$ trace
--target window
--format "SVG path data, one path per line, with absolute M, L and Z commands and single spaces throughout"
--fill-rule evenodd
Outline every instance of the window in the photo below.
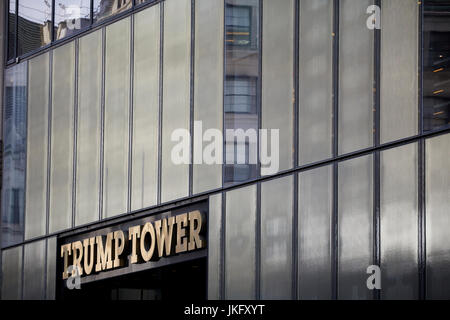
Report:
M 251 28 L 251 7 L 247 6 L 235 5 L 227 4 L 226 9 L 226 40 L 227 44 L 237 46 L 249 46 L 251 43 L 251 35 L 252 37 Z
M 104 19 L 113 15 L 121 13 L 131 8 L 133 0 L 94 0 L 94 9 L 93 7 L 94 22 L 98 22 Z
M 450 36 L 450 1 L 437 1 L 432 0 L 425 1 L 424 14 L 424 29 L 423 42 L 424 47 L 423 58 L 424 62 L 423 77 L 424 131 L 429 131 L 449 126 L 450 122 L 450 44 L 449 40 Z
M 78 32 L 82 29 L 90 25 L 90 0 L 59 0 L 55 2 L 55 19 L 54 23 L 55 33 L 55 40 L 61 39 L 65 37 L 69 36 Z
M 10 0 L 9 2 L 8 23 L 8 55 L 7 59 L 10 60 L 14 58 L 15 54 L 16 38 L 15 39 L 16 33 L 16 9 L 15 0 Z
M 18 32 L 18 55 L 22 55 L 37 49 L 50 43 L 52 39 L 52 1 L 46 0 L 20 0 L 18 10 L 19 17 Z

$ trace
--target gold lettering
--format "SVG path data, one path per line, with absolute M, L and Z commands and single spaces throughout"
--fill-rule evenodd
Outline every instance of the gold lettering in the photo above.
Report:
M 95 269 L 96 272 L 99 272 L 105 270 L 111 269 L 113 265 L 112 260 L 112 245 L 113 233 L 108 233 L 106 237 L 106 242 L 104 247 L 103 244 L 103 236 L 97 236 L 96 238 L 97 252 L 97 263 Z
M 189 222 L 190 226 L 189 241 L 188 250 L 190 251 L 203 248 L 205 245 L 205 241 L 201 239 L 200 234 L 202 227 L 203 222 L 202 215 L 197 209 L 196 211 L 190 212 L 189 215 Z
M 123 231 L 119 230 L 114 232 L 115 249 L 114 252 L 115 256 L 114 263 L 114 268 L 120 267 L 123 266 L 123 261 L 119 257 L 123 252 L 125 245 L 125 239 Z
M 146 262 L 150 261 L 153 255 L 155 247 L 155 231 L 153 225 L 150 223 L 146 223 L 142 229 L 142 231 L 140 241 L 140 249 L 141 255 L 144 261 Z M 150 242 L 151 242 L 148 252 L 146 249 L 145 242 L 145 238 L 147 233 L 151 234 L 150 235 Z
M 158 254 L 161 258 L 164 254 L 164 246 L 165 248 L 165 255 L 168 256 L 171 254 L 171 250 L 173 233 L 173 226 L 175 222 L 175 217 L 171 217 L 167 219 L 166 218 L 156 221 L 155 224 L 156 233 L 158 245 Z M 169 226 L 169 231 L 168 229 Z
M 81 261 L 83 257 L 83 245 L 81 241 L 77 241 L 73 243 L 72 242 L 73 260 L 73 266 L 78 268 L 79 276 L 82 276 L 83 274 L 83 269 L 81 265 Z M 72 274 L 76 274 L 76 270 L 73 270 Z
M 130 259 L 130 264 L 134 264 L 138 262 L 137 249 L 137 241 L 136 241 L 140 236 L 140 226 L 129 227 L 129 240 L 132 240 L 132 251 Z
M 84 271 L 86 275 L 87 275 L 91 274 L 94 264 L 94 256 L 95 246 L 94 248 L 95 242 L 95 237 L 92 237 L 88 239 L 84 239 L 83 243 L 84 247 Z
M 71 243 L 60 246 L 62 247 L 61 248 L 61 257 L 65 258 L 64 259 L 64 264 L 63 279 L 68 279 L 69 275 L 68 276 L 68 271 L 69 257 L 71 254 Z
M 188 251 L 187 250 L 187 246 L 186 231 L 185 227 L 187 226 L 188 219 L 188 215 L 186 214 L 183 214 L 176 216 L 177 232 L 177 244 L 175 250 L 176 254 L 184 252 Z

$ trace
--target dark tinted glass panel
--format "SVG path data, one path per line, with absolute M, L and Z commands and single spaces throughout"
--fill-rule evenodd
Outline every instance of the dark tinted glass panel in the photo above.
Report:
M 54 23 L 55 31 L 55 39 L 61 39 L 71 35 L 77 32 L 86 27 L 90 24 L 90 0 L 59 0 L 55 2 L 55 19 Z
M 225 138 L 226 145 L 225 154 L 225 185 L 246 181 L 257 177 L 257 165 L 255 159 L 257 152 L 257 131 L 259 126 L 258 107 L 259 60 L 259 0 L 241 0 L 237 1 L 227 0 L 225 8 L 226 48 L 226 73 L 224 106 L 225 130 L 230 130 L 231 135 Z M 237 139 L 234 133 L 241 128 L 246 134 L 245 141 Z
M 16 11 L 15 0 L 10 0 L 9 3 L 8 25 L 8 60 L 13 59 L 15 54 L 15 44 L 16 22 Z
M 450 25 L 450 1 L 437 1 L 429 0 L 424 2 L 424 33 L 423 37 L 424 47 L 424 64 L 423 83 L 424 87 L 423 91 L 424 109 L 424 127 L 425 131 L 429 131 L 450 125 Z
M 4 127 L 3 165 L 2 198 L 1 204 L 2 214 L 1 219 L 2 245 L 6 246 L 15 244 L 23 240 L 24 214 L 24 198 L 25 178 L 26 156 L 26 135 L 27 97 L 27 63 L 22 63 L 6 70 L 5 73 L 5 106 L 3 123 Z
M 94 22 L 98 22 L 110 16 L 124 12 L 132 7 L 132 0 L 94 0 L 93 11 L 94 18 Z
M 20 0 L 18 11 L 19 16 L 18 35 L 18 54 L 22 55 L 50 43 L 52 38 L 52 9 L 51 5 L 52 1 L 46 0 Z

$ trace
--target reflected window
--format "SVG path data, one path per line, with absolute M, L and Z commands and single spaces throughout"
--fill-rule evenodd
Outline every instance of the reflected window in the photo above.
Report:
M 98 22 L 104 19 L 113 15 L 121 13 L 131 8 L 133 0 L 94 0 L 93 14 L 94 16 L 94 22 Z
M 253 139 L 249 134 L 244 142 L 240 141 L 233 135 L 233 141 L 228 141 L 229 137 L 225 138 L 226 161 L 224 183 L 228 185 L 254 179 L 258 176 L 258 167 L 254 156 L 257 152 L 259 120 L 258 96 L 259 66 L 259 1 L 255 0 L 227 0 L 225 8 L 225 27 L 227 36 L 225 40 L 226 50 L 226 76 L 224 98 L 224 114 L 225 130 L 236 130 L 242 130 L 247 133 L 254 133 Z M 237 160 L 245 158 L 245 163 Z
M 20 0 L 18 10 L 19 19 L 18 28 L 18 55 L 22 55 L 37 49 L 50 43 L 52 39 L 52 0 Z
M 15 46 L 16 20 L 16 9 L 15 0 L 10 0 L 9 2 L 8 23 L 8 55 L 7 59 L 10 60 L 14 58 L 15 54 Z
M 2 195 L 1 208 L 2 212 L 1 217 L 2 246 L 13 245 L 23 241 L 24 215 L 24 199 L 26 156 L 26 134 L 27 128 L 26 124 L 27 106 L 27 64 L 23 63 L 5 70 L 5 88 L 4 92 L 5 96 L 4 125 L 3 168 Z
M 70 36 L 89 26 L 90 22 L 90 0 L 59 0 L 55 2 L 55 21 L 54 25 L 55 31 L 55 36 L 56 40 L 61 39 L 65 37 Z
M 249 46 L 251 43 L 251 18 L 252 6 L 236 5 L 227 4 L 225 21 L 226 25 L 226 41 L 228 45 L 241 46 Z
M 425 131 L 429 131 L 449 126 L 450 122 L 450 23 L 450 1 L 441 1 L 429 0 L 425 1 L 424 14 L 424 36 L 423 34 L 424 50 L 423 92 L 424 114 L 424 127 Z

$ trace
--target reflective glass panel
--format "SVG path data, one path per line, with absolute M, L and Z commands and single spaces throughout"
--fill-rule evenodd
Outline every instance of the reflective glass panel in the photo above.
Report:
M 129 134 L 129 114 L 130 92 L 130 18 L 127 18 L 106 27 L 105 88 L 104 135 L 104 160 L 103 183 L 103 217 L 111 217 L 120 214 L 126 213 L 127 209 L 128 195 L 128 176 Z
M 231 191 L 226 194 L 226 210 L 225 253 L 225 299 L 234 300 L 251 299 L 255 299 L 255 264 L 256 254 L 255 243 L 256 209 L 256 195 L 257 187 L 254 185 L 246 188 Z
M 299 7 L 300 22 L 299 43 L 299 165 L 304 165 L 331 157 L 332 145 L 332 54 L 333 39 L 332 35 L 333 29 L 333 0 L 301 0 Z
M 380 128 L 381 144 L 411 136 L 416 135 L 418 130 L 418 30 L 419 4 L 417 0 L 396 0 L 394 1 L 382 1 L 381 10 L 382 27 L 381 32 L 381 83 L 380 93 L 381 97 L 380 122 Z
M 418 155 L 417 144 L 410 144 L 405 146 L 388 150 L 381 153 L 380 162 L 380 203 L 381 231 L 380 239 L 381 253 L 381 279 L 382 286 L 381 299 L 418 299 L 418 293 L 418 185 Z
M 225 70 L 224 117 L 225 130 L 229 130 L 232 135 L 228 136 L 225 131 L 225 141 L 226 145 L 224 154 L 225 170 L 224 183 L 228 185 L 256 178 L 258 174 L 257 165 L 257 150 L 259 122 L 258 101 L 259 66 L 259 44 L 260 40 L 259 27 L 259 17 L 260 13 L 258 0 L 225 0 Z M 249 134 L 238 140 L 233 133 L 237 133 L 238 128 Z
M 27 111 L 27 62 L 5 69 L 4 80 L 4 101 L 3 124 L 4 135 L 3 142 L 3 169 L 2 173 L 1 228 L 1 232 L 2 246 L 12 245 L 23 241 L 24 221 L 25 187 L 26 151 Z
M 48 44 L 52 41 L 52 1 L 46 0 L 20 0 L 18 10 L 19 19 L 18 30 L 18 55 L 22 55 Z
M 202 154 L 216 156 L 223 151 L 223 140 L 209 137 L 206 130 L 213 129 L 222 132 L 223 123 L 223 80 L 224 14 L 224 2 L 220 0 L 200 0 L 195 2 L 196 17 L 195 22 L 195 37 L 194 108 L 194 121 L 201 121 L 202 131 L 194 131 L 194 155 L 193 178 L 193 190 L 194 194 L 221 187 L 222 182 L 222 162 L 214 159 L 206 159 Z M 213 152 L 208 152 L 208 146 L 214 143 L 219 148 Z M 209 139 L 203 142 L 203 138 Z M 213 164 L 210 163 L 215 160 Z
M 65 37 L 70 36 L 89 26 L 90 24 L 90 0 L 57 0 L 55 3 L 55 19 L 54 23 L 55 33 L 55 40 L 61 39 Z
M 113 15 L 119 14 L 131 8 L 133 0 L 93 0 L 93 14 L 94 22 L 99 22 L 106 18 L 107 18 Z
M 49 226 L 49 232 L 51 233 L 63 230 L 69 228 L 72 224 L 72 200 L 73 166 L 74 128 L 75 70 L 75 43 L 71 42 L 58 48 L 53 51 L 52 95 L 51 148 L 50 191 Z
M 23 247 L 19 246 L 14 248 L 2 251 L 2 263 L 1 267 L 2 273 L 2 288 L 1 296 L 2 300 L 20 300 L 22 297 L 22 261 Z
M 343 300 L 370 299 L 373 297 L 373 292 L 368 289 L 366 283 L 368 277 L 365 271 L 373 262 L 373 177 L 373 156 L 365 156 L 360 158 L 354 159 L 340 163 L 338 173 L 338 202 L 339 206 L 338 211 L 338 218 L 339 224 L 338 235 L 339 239 L 338 248 L 339 253 L 338 270 L 339 270 L 338 279 L 339 286 L 338 291 L 338 298 Z
M 8 54 L 7 59 L 9 60 L 14 58 L 15 53 L 16 39 L 15 40 L 16 34 L 16 0 L 10 0 L 9 3 L 8 24 L 8 39 L 7 46 L 8 44 L 7 56 Z
M 423 73 L 423 91 L 424 114 L 424 130 L 429 131 L 445 127 L 450 125 L 450 25 L 450 1 L 424 0 L 424 25 L 423 42 L 424 46 L 423 57 L 424 66 Z
M 300 173 L 299 178 L 298 211 L 298 241 L 299 246 L 298 257 L 298 297 L 302 300 L 322 300 L 331 299 L 331 244 L 332 240 L 331 237 L 332 197 L 333 196 L 332 177 L 333 171 L 331 166 L 320 168 Z
M 135 210 L 151 206 L 157 203 L 158 181 L 158 144 L 159 122 L 159 107 L 160 47 L 160 6 L 156 5 L 135 15 L 134 24 L 134 80 L 133 133 L 132 190 L 131 209 Z
M 174 142 L 171 135 L 182 129 L 183 133 L 189 132 L 190 122 L 190 88 L 191 18 L 191 0 L 173 0 L 164 2 L 164 28 L 163 87 L 162 162 L 162 183 L 161 187 L 162 191 L 161 197 L 164 202 L 188 196 L 189 192 L 189 165 L 190 139 L 184 135 L 181 139 L 176 134 Z M 176 146 L 180 145 L 181 141 L 185 142 L 181 151 L 177 152 Z
M 102 52 L 102 29 L 83 37 L 79 41 L 78 90 L 77 149 L 76 188 L 76 198 L 75 225 L 77 226 L 95 221 L 99 216 L 99 196 L 100 174 L 100 152 L 101 110 Z
M 25 240 L 35 237 L 42 236 L 46 231 L 46 206 L 47 184 L 47 165 L 48 143 L 48 119 L 49 97 L 49 53 L 45 53 L 29 61 L 28 90 L 27 141 L 27 158 L 26 181 Z
M 46 240 L 43 240 L 24 245 L 24 259 L 23 282 L 24 280 L 23 289 L 23 300 L 44 300 L 46 294 L 45 290 L 46 256 Z
M 450 187 L 450 134 L 445 135 L 433 138 L 426 141 L 426 248 L 427 274 L 427 298 L 432 299 L 450 299 L 450 256 L 450 220 L 449 209 Z

